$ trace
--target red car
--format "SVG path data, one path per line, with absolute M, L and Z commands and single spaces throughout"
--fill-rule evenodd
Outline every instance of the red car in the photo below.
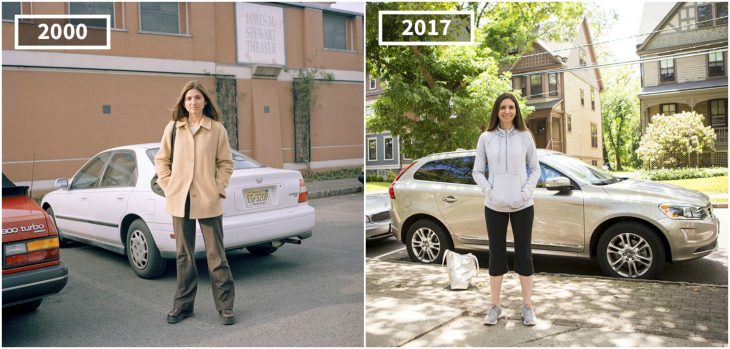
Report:
M 35 202 L 27 194 L 28 187 L 22 186 L 17 186 L 3 174 L 2 179 L 2 296 L 3 308 L 11 307 L 23 311 L 33 311 L 41 304 L 43 297 L 60 292 L 65 287 L 68 277 L 67 268 L 60 259 L 59 241 L 56 227 L 51 217 Z

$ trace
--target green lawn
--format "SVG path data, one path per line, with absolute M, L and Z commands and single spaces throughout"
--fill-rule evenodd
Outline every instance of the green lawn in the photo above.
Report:
M 387 191 L 390 184 L 390 182 L 366 182 L 365 187 L 365 192 L 366 194 L 378 192 L 382 192 Z
M 662 181 L 663 183 L 667 183 L 702 192 L 710 196 L 712 203 L 728 203 L 728 176 L 717 176 L 719 177 L 701 178 L 678 180 Z

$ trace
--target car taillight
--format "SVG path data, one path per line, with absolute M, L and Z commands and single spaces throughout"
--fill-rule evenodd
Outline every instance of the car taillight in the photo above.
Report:
M 59 259 L 59 242 L 58 237 L 54 237 L 22 242 L 5 244 L 4 248 L 5 262 L 5 268 L 13 268 L 42 262 L 46 262 Z
M 390 185 L 388 191 L 389 191 L 389 195 L 391 200 L 395 200 L 394 185 L 405 172 L 414 165 L 417 163 L 415 162 L 414 162 L 409 165 L 400 171 L 393 181 Z
M 300 187 L 298 199 L 298 203 L 302 203 L 307 202 L 308 199 L 308 195 L 304 179 L 300 179 Z

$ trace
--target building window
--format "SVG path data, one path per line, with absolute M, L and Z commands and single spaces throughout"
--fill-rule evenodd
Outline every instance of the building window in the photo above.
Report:
M 347 18 L 346 16 L 328 12 L 323 12 L 323 22 L 324 48 L 332 49 L 347 50 Z
M 572 132 L 572 117 L 573 116 L 569 115 L 567 117 L 567 130 L 568 132 Z
M 703 5 L 697 6 L 697 15 L 698 27 L 700 28 L 712 26 L 712 18 L 713 20 L 712 11 L 712 4 Z
M 669 104 L 661 104 L 660 106 L 660 110 L 661 114 L 665 115 L 669 115 L 676 114 L 677 110 L 677 104 L 675 103 L 671 103 Z
M 728 3 L 726 2 L 717 2 L 719 3 L 715 3 L 715 9 L 716 17 L 715 24 L 718 25 L 727 24 L 728 22 Z
M 143 2 L 139 4 L 141 24 L 140 25 L 141 31 L 159 33 L 180 34 L 180 5 L 176 2 Z
M 708 76 L 725 76 L 725 69 L 724 56 L 723 52 L 719 51 L 720 52 L 715 52 L 708 54 Z
M 720 99 L 718 100 L 713 100 L 709 101 L 709 107 L 712 127 L 727 127 L 727 99 Z
M 580 66 L 586 66 L 587 64 L 587 54 L 584 49 L 583 51 L 582 48 L 579 52 L 579 60 Z
M 371 90 L 376 89 L 377 81 L 376 79 L 370 78 L 369 81 L 369 89 Z
M 386 160 L 393 160 L 394 158 L 393 138 L 391 137 L 388 137 L 384 138 L 384 151 L 385 149 L 384 158 Z
M 591 109 L 594 110 L 595 110 L 595 91 L 592 87 L 591 89 Z
M 519 90 L 521 94 L 522 97 L 527 96 L 527 94 L 526 81 L 525 83 L 526 77 L 524 76 L 518 76 L 512 78 L 512 86 L 513 90 Z
M 554 73 L 550 73 L 552 74 L 548 74 L 549 88 L 549 96 L 558 96 L 558 74 Z
M 377 139 L 373 138 L 369 139 L 368 140 L 368 161 L 377 161 Z
M 596 160 L 591 160 L 592 167 L 593 166 L 598 166 L 598 161 Z
M 366 106 L 366 116 L 370 116 L 374 114 L 372 106 Z
M 9 21 L 14 21 L 14 16 L 22 14 L 22 7 L 20 2 L 2 2 L 2 19 Z
M 660 60 L 660 81 L 663 82 L 674 81 L 675 77 L 674 60 L 672 59 L 667 59 L 663 60 Z
M 581 88 L 579 91 L 580 91 L 580 100 L 581 106 L 584 106 L 585 105 L 584 100 L 584 92 Z
M 115 29 L 115 23 L 114 2 L 69 2 L 69 10 L 70 14 L 95 14 L 110 15 L 110 27 Z M 95 27 L 106 28 L 106 21 L 101 19 L 82 19 L 80 20 L 72 20 L 72 23 L 78 23 L 82 22 L 90 27 Z
M 593 148 L 597 148 L 598 146 L 598 139 L 597 124 L 593 123 L 591 123 L 591 145 Z
M 542 95 L 542 75 L 536 74 L 538 75 L 530 75 L 530 85 L 531 91 L 530 93 L 531 97 L 540 96 Z

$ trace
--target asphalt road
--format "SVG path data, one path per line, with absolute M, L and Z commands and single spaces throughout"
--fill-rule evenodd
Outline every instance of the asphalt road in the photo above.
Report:
M 199 285 L 194 316 L 174 325 L 166 324 L 166 313 L 171 310 L 176 281 L 174 266 L 170 264 L 162 279 L 146 280 L 136 277 L 128 265 L 126 257 L 96 248 L 78 244 L 62 249 L 61 255 L 69 270 L 69 283 L 59 294 L 46 298 L 38 310 L 28 314 L 2 314 L 3 346 L 317 346 L 331 346 L 346 347 L 363 345 L 363 203 L 362 194 L 310 200 L 316 211 L 316 224 L 313 236 L 299 245 L 286 245 L 268 257 L 256 257 L 244 252 L 229 255 L 229 259 L 236 285 L 236 300 L 234 310 L 239 321 L 231 326 L 220 325 L 212 298 L 206 262 L 198 260 Z
M 715 209 L 715 214 L 719 217 L 721 227 L 719 243 L 719 247 L 717 251 L 701 259 L 673 264 L 667 264 L 659 280 L 713 284 L 728 285 L 728 223 L 728 209 Z M 593 262 L 574 258 L 533 255 L 535 272 L 554 273 L 560 273 L 580 275 L 603 276 L 597 264 Z M 403 244 L 393 238 L 381 241 L 366 243 L 366 256 L 370 258 L 380 258 L 384 260 L 402 261 L 411 262 Z M 488 266 L 488 253 L 477 253 L 480 265 L 485 270 Z M 514 270 L 513 259 L 510 255 L 510 270 Z

